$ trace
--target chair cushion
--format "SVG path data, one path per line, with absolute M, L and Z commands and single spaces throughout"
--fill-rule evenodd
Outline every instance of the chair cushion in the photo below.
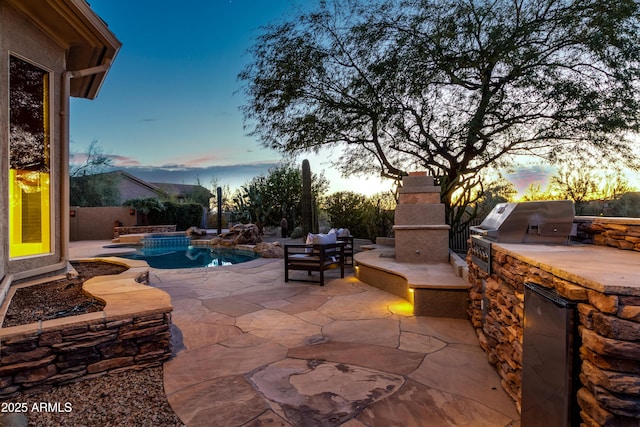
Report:
M 350 236 L 350 232 L 348 229 L 344 228 L 345 229 L 339 229 L 337 233 L 338 237 L 348 237 Z
M 337 243 L 337 236 L 335 233 L 327 234 L 315 234 L 309 233 L 307 237 L 306 244 L 333 244 Z

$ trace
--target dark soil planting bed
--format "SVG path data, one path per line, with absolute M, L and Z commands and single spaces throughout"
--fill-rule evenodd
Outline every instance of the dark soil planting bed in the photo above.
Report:
M 127 267 L 103 261 L 92 261 L 90 262 L 72 262 L 73 266 L 80 275 L 76 278 L 56 280 L 49 282 L 17 289 L 9 304 L 2 326 L 7 327 L 24 325 L 42 320 L 48 320 L 99 311 L 105 307 L 103 302 L 83 292 L 82 285 L 85 281 L 95 276 L 113 275 L 126 271 Z

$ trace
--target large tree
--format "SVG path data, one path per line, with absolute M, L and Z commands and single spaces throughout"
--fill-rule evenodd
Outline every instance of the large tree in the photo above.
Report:
M 104 153 L 97 140 L 93 140 L 89 145 L 85 153 L 75 153 L 72 157 L 70 164 L 70 206 L 86 206 L 90 207 L 109 206 L 114 206 L 119 204 L 120 197 L 119 190 L 120 175 L 113 173 L 102 173 L 107 169 L 113 166 L 113 157 Z
M 265 146 L 292 154 L 331 146 L 341 153 L 338 165 L 344 174 L 377 172 L 383 176 L 397 179 L 411 170 L 426 169 L 438 179 L 450 224 L 457 225 L 464 209 L 451 209 L 457 200 L 470 205 L 482 169 L 503 166 L 519 155 L 535 155 L 556 163 L 568 155 L 632 161 L 631 143 L 625 137 L 639 129 L 640 34 L 638 2 L 631 0 L 411 0 L 382 1 L 377 5 L 365 0 L 330 0 L 321 2 L 316 10 L 302 11 L 287 21 L 265 27 L 251 50 L 253 60 L 240 75 L 248 101 L 243 108 L 246 124 Z

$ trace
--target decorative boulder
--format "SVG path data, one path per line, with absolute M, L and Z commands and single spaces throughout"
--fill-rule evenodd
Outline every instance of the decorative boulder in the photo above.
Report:
M 214 246 L 220 244 L 224 240 L 220 237 L 214 237 L 214 238 L 210 240 L 210 244 Z
M 254 252 L 258 253 L 264 258 L 284 258 L 284 250 L 279 242 L 270 243 L 262 242 L 257 244 L 254 248 Z
M 187 236 L 192 237 L 197 237 L 206 236 L 207 232 L 206 229 L 201 229 L 197 227 L 193 226 L 188 229 L 185 232 Z
M 234 240 L 226 239 L 222 239 L 218 241 L 217 245 L 222 246 L 229 246 L 229 247 L 234 245 Z
M 238 224 L 237 226 L 236 224 L 224 238 L 233 239 L 233 245 L 255 245 L 262 242 L 258 227 L 254 224 L 245 224 L 247 225 Z M 234 239 L 233 235 L 237 235 Z

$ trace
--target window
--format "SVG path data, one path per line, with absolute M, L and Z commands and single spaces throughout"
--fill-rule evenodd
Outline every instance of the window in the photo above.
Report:
M 51 249 L 50 169 L 49 91 L 49 72 L 11 55 L 9 83 L 10 124 L 9 155 L 10 159 L 9 182 L 9 246 L 10 258 L 48 253 Z

